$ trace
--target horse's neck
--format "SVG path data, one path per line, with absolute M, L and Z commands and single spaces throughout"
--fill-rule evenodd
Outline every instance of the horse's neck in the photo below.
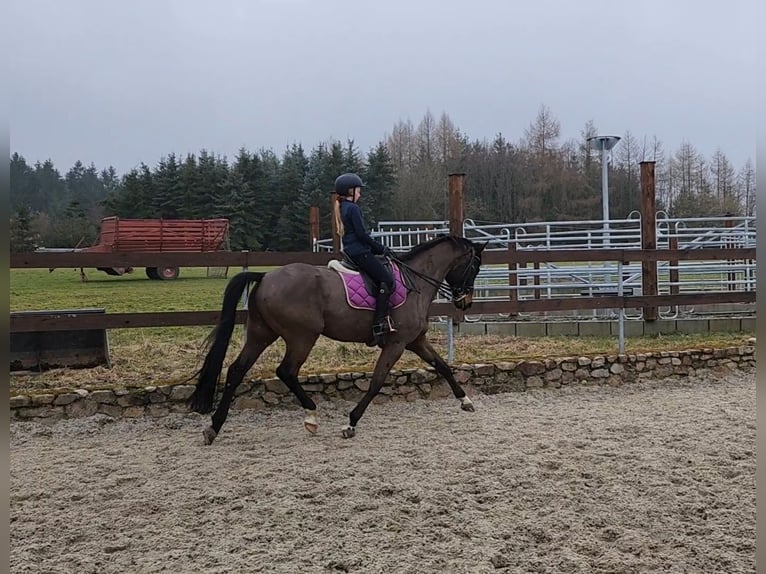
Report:
M 444 242 L 435 246 L 429 251 L 424 253 L 415 261 L 413 261 L 413 267 L 422 273 L 439 281 L 443 281 L 450 269 L 459 253 L 458 253 L 455 244 Z

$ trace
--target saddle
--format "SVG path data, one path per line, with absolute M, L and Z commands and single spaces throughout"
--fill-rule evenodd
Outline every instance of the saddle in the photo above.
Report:
M 378 284 L 374 281 L 348 258 L 344 255 L 343 260 L 330 260 L 327 267 L 339 273 L 343 281 L 347 302 L 351 307 L 361 309 L 374 309 L 378 288 Z M 394 291 L 391 296 L 390 305 L 392 309 L 401 306 L 405 301 L 409 286 L 404 284 L 401 269 L 384 256 L 378 255 L 378 259 L 392 274 L 394 278 Z
M 350 272 L 357 273 L 361 275 L 368 293 L 373 294 L 377 292 L 378 287 L 377 283 L 366 273 L 354 263 L 354 261 L 343 252 L 343 257 L 340 262 L 341 266 L 345 268 L 346 272 Z M 386 270 L 392 274 L 392 277 L 396 278 L 391 260 L 383 255 L 375 255 L 374 257 L 381 263 Z

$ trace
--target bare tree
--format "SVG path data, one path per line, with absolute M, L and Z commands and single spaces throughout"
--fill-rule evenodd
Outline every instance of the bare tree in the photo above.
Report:
M 541 156 L 548 154 L 556 150 L 557 146 L 557 141 L 560 136 L 560 123 L 553 115 L 550 109 L 543 104 L 539 109 L 536 118 L 525 131 L 525 142 L 532 153 Z
M 712 191 L 708 175 L 709 171 L 704 157 L 687 141 L 683 141 L 681 145 L 672 158 L 673 169 L 672 176 L 678 192 L 672 203 L 673 215 L 677 217 L 700 217 L 720 214 L 720 206 Z
M 623 136 L 619 144 L 614 150 L 614 159 L 612 166 L 616 173 L 614 188 L 614 202 L 615 206 L 614 215 L 625 217 L 632 211 L 640 208 L 640 185 L 638 163 L 641 151 L 638 141 L 628 129 Z
M 756 173 L 752 162 L 749 157 L 745 164 L 738 173 L 737 180 L 737 186 L 739 189 L 739 196 L 743 201 L 744 213 L 748 216 L 754 216 L 756 212 L 756 199 L 757 195 L 756 178 Z
M 394 164 L 395 169 L 398 174 L 412 167 L 415 161 L 414 136 L 414 128 L 412 123 L 409 119 L 405 122 L 400 120 L 394 127 L 391 134 L 386 137 L 386 146 Z
M 459 133 L 451 119 L 446 113 L 442 113 L 436 126 L 434 134 L 436 153 L 436 161 L 442 164 L 447 171 L 451 171 L 454 165 L 459 159 L 464 146 Z
M 668 211 L 673 202 L 672 173 L 672 161 L 669 161 L 664 150 L 663 143 L 655 135 L 647 142 L 645 137 L 642 152 L 642 159 L 646 161 L 655 161 L 655 185 L 657 209 Z
M 436 122 L 429 109 L 418 125 L 415 135 L 415 143 L 418 163 L 433 162 L 436 160 Z
M 584 126 L 580 133 L 580 143 L 578 149 L 578 153 L 579 165 L 586 177 L 595 176 L 598 170 L 595 165 L 594 158 L 596 158 L 596 151 L 591 145 L 590 138 L 598 136 L 598 130 L 593 120 L 588 120 Z
M 742 206 L 739 194 L 739 190 L 736 185 L 736 178 L 734 169 L 727 157 L 719 148 L 714 155 L 710 166 L 710 170 L 714 187 L 714 192 L 723 213 L 739 214 L 742 210 Z

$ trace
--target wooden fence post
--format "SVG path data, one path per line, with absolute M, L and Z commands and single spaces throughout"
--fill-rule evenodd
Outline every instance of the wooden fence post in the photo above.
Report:
M 655 187 L 655 161 L 641 161 L 640 166 L 641 194 L 641 246 L 643 250 L 657 250 L 656 224 Z M 644 261 L 642 263 L 642 292 L 644 296 L 658 295 L 657 261 Z M 657 307 L 649 306 L 643 308 L 643 316 L 645 321 L 655 321 L 658 317 Z
M 310 235 L 310 248 L 313 252 L 316 242 L 318 241 L 320 232 L 320 226 L 319 207 L 311 205 L 309 213 Z
M 459 236 L 463 237 L 463 227 L 465 203 L 464 192 L 465 173 L 452 173 L 448 175 L 449 181 L 449 229 L 450 235 Z
M 448 173 L 449 227 L 449 235 L 463 237 L 464 206 L 465 207 L 464 189 L 465 173 Z M 464 312 L 454 308 L 451 311 L 451 321 L 454 327 L 464 320 Z

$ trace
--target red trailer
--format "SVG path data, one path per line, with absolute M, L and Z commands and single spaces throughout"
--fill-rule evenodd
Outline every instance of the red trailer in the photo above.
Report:
M 116 217 L 107 217 L 102 220 L 97 244 L 78 251 L 100 253 L 123 252 L 210 252 L 228 250 L 229 221 L 225 219 L 203 219 L 199 220 L 181 219 L 123 219 Z M 179 276 L 179 267 L 146 267 L 146 274 L 151 279 L 172 280 Z M 132 268 L 98 268 L 110 275 L 119 275 L 132 272 Z

